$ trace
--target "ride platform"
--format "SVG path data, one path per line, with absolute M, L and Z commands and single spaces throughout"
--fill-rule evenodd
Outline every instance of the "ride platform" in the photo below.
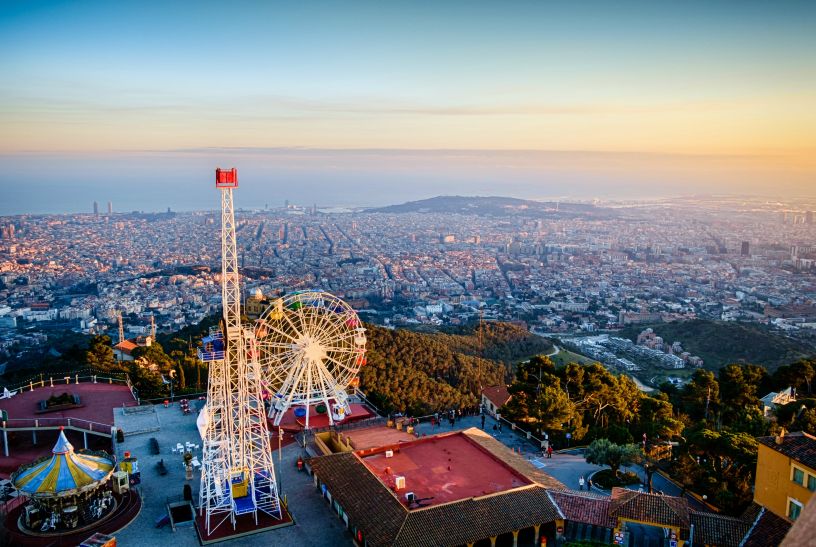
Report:
M 234 529 L 228 518 L 209 535 L 206 534 L 206 515 L 200 515 L 197 511 L 194 522 L 196 531 L 202 545 L 207 545 L 248 536 L 294 525 L 295 521 L 285 506 L 281 505 L 282 519 L 276 519 L 258 510 L 258 521 L 256 525 L 253 513 L 236 516 L 236 524 Z
M 305 427 L 305 416 L 301 417 L 295 416 L 295 407 L 288 409 L 284 414 L 279 425 L 285 432 L 301 432 Z M 338 424 L 345 424 L 359 421 L 375 417 L 377 415 L 363 404 L 357 403 L 351 403 L 351 414 Z M 316 409 L 316 405 L 309 406 L 309 423 L 310 429 L 327 428 L 330 424 L 327 413 L 318 413 Z M 269 424 L 270 430 L 274 431 L 275 427 L 270 420 Z

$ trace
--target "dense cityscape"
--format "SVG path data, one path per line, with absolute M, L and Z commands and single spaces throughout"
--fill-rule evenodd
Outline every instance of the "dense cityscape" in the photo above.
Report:
M 461 214 L 471 204 L 467 197 L 440 206 L 448 212 L 408 205 L 402 213 L 370 211 L 337 212 L 314 205 L 239 211 L 237 221 L 238 244 L 248 299 L 319 287 L 347 299 L 373 323 L 396 326 L 458 325 L 480 320 L 521 321 L 533 331 L 571 339 L 578 335 L 617 330 L 628 325 L 704 319 L 758 323 L 808 344 L 816 331 L 816 255 L 814 213 L 809 203 L 773 203 L 763 199 L 703 198 L 668 199 L 659 202 L 598 204 L 602 219 L 557 203 L 534 213 L 526 211 L 530 202 L 519 200 L 492 214 Z M 48 331 L 71 330 L 88 334 L 114 333 L 120 312 L 128 335 L 147 334 L 153 321 L 161 333 L 196 324 L 220 308 L 217 241 L 219 220 L 213 212 L 115 213 L 109 203 L 108 213 L 5 217 L 0 222 L 0 334 L 7 359 L 10 347 L 48 346 Z M 667 369 L 701 366 L 701 359 L 666 339 Z M 593 355 L 588 338 L 582 353 L 602 361 L 603 354 Z
M 432 2 L 205 2 L 63 1 L 0 2 L 0 402 L 0 547 L 298 546 L 311 547 L 816 547 L 816 25 L 816 2 Z

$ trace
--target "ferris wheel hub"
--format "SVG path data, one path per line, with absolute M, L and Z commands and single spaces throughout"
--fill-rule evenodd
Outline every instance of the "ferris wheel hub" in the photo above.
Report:
M 299 340 L 297 345 L 303 356 L 313 362 L 322 362 L 327 356 L 326 350 L 322 344 L 317 340 L 308 335 L 304 335 Z

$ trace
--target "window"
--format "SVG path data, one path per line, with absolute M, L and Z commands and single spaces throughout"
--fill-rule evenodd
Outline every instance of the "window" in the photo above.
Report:
M 796 467 L 793 467 L 792 476 L 792 481 L 800 485 L 804 486 L 804 481 L 805 475 L 804 471 Z
M 789 503 L 788 506 L 788 517 L 792 520 L 796 520 L 801 512 L 803 505 L 795 499 L 788 498 Z
M 812 475 L 808 475 L 807 488 L 811 491 L 816 491 L 816 476 Z

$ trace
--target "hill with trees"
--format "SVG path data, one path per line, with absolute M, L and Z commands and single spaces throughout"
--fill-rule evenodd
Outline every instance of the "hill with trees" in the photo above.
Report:
M 468 355 L 477 356 L 502 362 L 510 370 L 517 363 L 537 355 L 549 353 L 553 350 L 553 344 L 547 339 L 531 333 L 525 328 L 516 324 L 504 322 L 491 321 L 480 323 L 472 323 L 466 326 L 442 328 L 438 330 L 430 331 L 434 337 L 454 351 Z
M 749 364 L 728 364 L 716 372 L 703 369 L 696 370 L 688 383 L 680 387 L 666 383 L 656 392 L 648 395 L 640 392 L 627 376 L 614 374 L 598 364 L 582 365 L 573 362 L 558 368 L 546 357 L 538 356 L 518 366 L 514 383 L 508 388 L 513 397 L 501 410 L 503 416 L 540 432 L 546 432 L 556 447 L 566 446 L 568 432 L 572 443 L 583 444 L 599 439 L 607 439 L 613 444 L 627 446 L 646 435 L 649 443 L 671 440 L 677 442 L 671 461 L 662 465 L 682 486 L 708 496 L 713 503 L 729 514 L 738 515 L 751 501 L 757 454 L 757 436 L 776 434 L 782 426 L 791 431 L 804 431 L 816 435 L 816 361 L 803 359 L 778 367 L 771 375 L 765 367 Z M 775 419 L 769 420 L 763 414 L 759 397 L 789 387 L 797 391 L 797 401 L 775 409 Z
M 635 341 L 639 333 L 647 327 L 651 328 L 669 344 L 679 340 L 685 350 L 702 358 L 707 369 L 717 370 L 730 363 L 747 363 L 760 364 L 772 372 L 781 365 L 812 356 L 816 354 L 816 349 L 807 345 L 772 331 L 766 327 L 754 324 L 696 319 L 696 320 L 633 326 L 628 327 L 620 331 L 619 336 Z
M 502 362 L 458 351 L 464 341 L 454 336 L 413 332 L 408 330 L 391 330 L 367 324 L 368 347 L 367 364 L 360 372 L 361 388 L 374 403 L 387 411 L 401 411 L 415 416 L 452 408 L 477 406 L 480 386 L 503 384 L 507 381 L 508 370 Z

